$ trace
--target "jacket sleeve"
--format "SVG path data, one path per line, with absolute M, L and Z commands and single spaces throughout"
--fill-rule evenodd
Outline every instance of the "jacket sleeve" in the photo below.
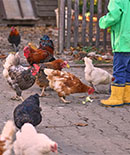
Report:
M 108 5 L 108 10 L 109 12 L 104 16 L 100 18 L 99 23 L 99 27 L 103 29 L 104 29 L 108 27 L 110 27 L 114 25 L 120 21 L 121 16 L 123 12 L 123 9 L 121 4 L 121 0 L 110 0 L 109 4 Z

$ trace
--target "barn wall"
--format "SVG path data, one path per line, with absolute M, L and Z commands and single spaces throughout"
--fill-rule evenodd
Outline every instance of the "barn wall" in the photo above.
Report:
M 35 15 L 36 13 L 37 17 L 39 17 L 41 25 L 42 24 L 51 25 L 55 25 L 56 23 L 56 19 L 55 10 L 58 6 L 58 0 L 31 0 L 33 5 L 34 11 L 35 9 Z
M 5 0 L 0 0 L 0 23 L 4 23 L 8 24 L 12 23 L 21 25 L 24 24 L 29 24 L 34 23 L 32 24 L 37 24 L 41 23 L 39 24 L 50 25 L 56 25 L 56 19 L 55 10 L 58 6 L 58 0 L 30 0 L 32 4 L 34 13 L 34 15 L 36 18 L 34 19 L 29 20 L 29 18 L 26 18 L 26 21 L 24 17 L 22 20 L 22 17 L 18 19 L 15 18 L 18 17 L 17 11 L 21 12 L 20 8 L 14 13 L 16 13 L 16 17 L 13 18 L 12 16 L 11 20 L 6 13 L 7 10 L 8 12 L 8 7 L 9 7 L 11 8 L 10 4 L 9 6 L 7 5 L 7 8 L 4 7 L 3 3 Z M 21 2 L 24 4 L 22 5 L 27 5 L 28 0 L 12 0 L 15 4 L 15 1 L 19 3 Z M 21 10 L 24 11 L 26 12 L 23 12 L 22 11 L 22 15 L 23 13 L 29 15 L 30 12 L 27 13 L 26 10 L 26 7 L 25 10 Z M 6 0 L 7 1 L 11 2 L 10 1 L 10 0 Z M 38 21 L 36 20 L 39 19 Z M 12 7 L 13 9 L 13 6 Z

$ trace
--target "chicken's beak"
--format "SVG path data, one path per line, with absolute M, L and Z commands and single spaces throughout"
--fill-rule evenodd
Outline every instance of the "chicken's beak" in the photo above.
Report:
M 65 66 L 68 68 L 70 68 L 70 65 L 68 64 Z

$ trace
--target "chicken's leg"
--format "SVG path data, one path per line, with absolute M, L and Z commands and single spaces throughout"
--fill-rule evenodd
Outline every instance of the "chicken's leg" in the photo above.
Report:
M 13 47 L 16 53 L 17 52 L 19 51 L 18 47 L 14 44 L 12 44 Z
M 96 94 L 97 93 L 98 94 L 99 93 L 96 86 L 91 83 L 90 82 L 90 86 L 94 88 Z
M 50 94 L 45 93 L 45 86 L 44 88 L 43 86 L 42 91 L 40 95 L 40 97 L 47 96 Z
M 71 103 L 71 101 L 68 101 L 66 100 L 62 97 L 59 98 L 63 101 L 63 102 L 67 104 L 67 103 Z

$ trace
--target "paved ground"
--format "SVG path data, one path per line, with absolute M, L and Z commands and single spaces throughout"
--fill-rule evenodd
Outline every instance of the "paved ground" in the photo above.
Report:
M 93 102 L 91 103 L 82 104 L 82 102 L 88 94 L 76 94 L 68 96 L 67 99 L 73 102 L 70 104 L 65 104 L 60 101 L 56 93 L 48 88 L 47 91 L 50 95 L 46 97 L 40 98 L 40 102 L 42 109 L 42 113 L 43 119 L 41 123 L 37 128 L 38 131 L 44 133 L 57 142 L 59 146 L 59 155 L 130 155 L 130 106 L 125 106 L 118 108 L 102 107 L 100 104 L 100 99 L 109 97 L 107 94 L 93 94 Z M 15 94 L 8 85 L 4 79 L 2 75 L 2 60 L 0 63 L 0 108 L 0 132 L 3 127 L 5 121 L 9 119 L 13 119 L 12 115 L 14 108 L 21 102 L 9 100 L 11 99 L 9 98 Z M 68 71 L 73 73 L 79 77 L 85 83 L 84 76 L 84 67 L 79 67 L 77 68 L 72 68 Z M 35 85 L 27 90 L 23 92 L 24 97 L 27 97 L 32 94 L 36 93 L 40 93 L 41 90 Z M 99 90 L 104 92 L 106 88 L 108 91 L 108 86 L 100 86 Z M 76 126 L 80 123 L 88 126 Z M 82 98 L 80 97 L 85 96 Z M 108 70 L 111 71 L 111 69 Z

